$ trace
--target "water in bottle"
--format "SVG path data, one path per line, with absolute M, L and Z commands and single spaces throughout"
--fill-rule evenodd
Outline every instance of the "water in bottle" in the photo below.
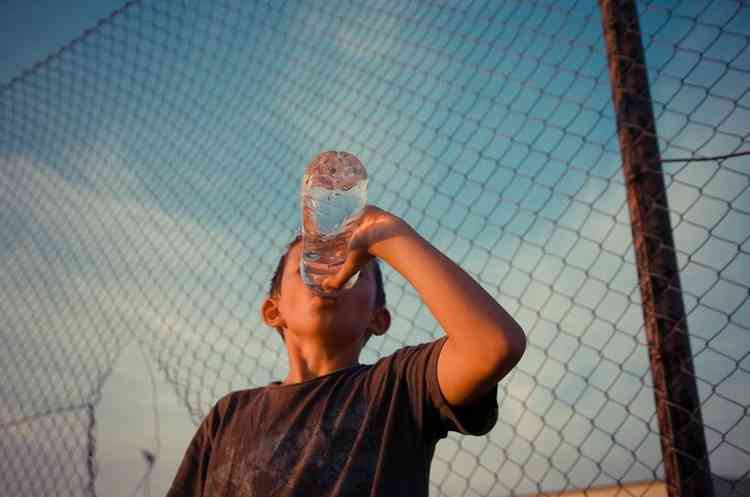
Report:
M 349 152 L 327 151 L 316 156 L 308 165 L 304 173 L 300 196 L 302 227 L 302 256 L 300 260 L 301 275 L 306 285 L 319 295 L 333 297 L 350 288 L 356 283 L 359 273 L 353 275 L 341 289 L 333 291 L 324 291 L 321 284 L 324 279 L 337 273 L 346 258 L 348 244 L 361 216 L 367 201 L 367 173 L 360 160 Z

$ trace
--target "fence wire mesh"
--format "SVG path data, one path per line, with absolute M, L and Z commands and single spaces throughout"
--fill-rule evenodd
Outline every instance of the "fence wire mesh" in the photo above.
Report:
M 375 1 L 154 1 L 131 1 L 71 43 L 0 88 L 0 308 L 2 312 L 0 455 L 0 485 L 15 495 L 96 495 L 96 451 L 95 407 L 118 354 L 136 339 L 198 423 L 217 399 L 232 390 L 264 385 L 287 374 L 286 354 L 276 332 L 261 323 L 258 311 L 280 252 L 298 231 L 298 186 L 304 164 L 322 149 L 344 149 L 357 154 L 369 170 L 371 202 L 400 216 L 479 281 L 526 329 L 530 343 L 522 362 L 500 385 L 500 421 L 486 437 L 450 436 L 438 444 L 430 479 L 432 496 L 494 496 L 544 494 L 612 485 L 611 495 L 655 495 L 657 484 L 627 487 L 628 482 L 662 480 L 663 467 L 635 261 L 599 7 L 588 1 L 429 2 Z M 638 1 L 658 136 L 706 437 L 717 495 L 745 495 L 750 468 L 750 307 L 748 303 L 750 198 L 747 152 L 750 126 L 750 8 L 743 1 Z M 388 266 L 383 266 L 388 304 L 394 319 L 388 335 L 370 340 L 361 359 L 367 364 L 404 346 L 436 339 L 443 333 L 410 284 Z

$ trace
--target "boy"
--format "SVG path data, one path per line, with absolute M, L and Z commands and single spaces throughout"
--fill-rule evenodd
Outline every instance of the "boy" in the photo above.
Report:
M 317 297 L 304 283 L 299 272 L 301 245 L 299 238 L 291 243 L 272 280 L 272 290 L 260 309 L 263 321 L 280 332 L 289 356 L 289 374 L 283 382 L 231 393 L 218 401 L 201 424 L 186 453 L 168 496 L 316 497 L 329 496 L 428 496 L 430 466 L 436 443 L 451 430 L 474 435 L 486 434 L 497 421 L 497 384 L 519 360 L 526 346 L 523 330 L 481 286 L 398 217 L 369 204 L 352 238 L 346 262 L 337 274 L 323 282 L 324 288 L 340 288 L 358 269 L 361 275 L 353 287 L 336 298 Z M 377 259 L 387 262 L 413 285 L 447 335 L 434 342 L 403 348 L 371 365 L 359 365 L 359 353 L 371 335 L 383 335 L 391 325 Z

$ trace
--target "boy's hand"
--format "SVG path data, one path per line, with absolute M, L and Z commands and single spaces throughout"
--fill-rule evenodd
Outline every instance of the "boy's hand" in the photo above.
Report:
M 402 219 L 373 205 L 367 205 L 353 234 L 348 247 L 347 258 L 337 274 L 322 281 L 323 290 L 335 290 L 344 285 L 348 279 L 375 257 L 383 258 L 384 253 L 387 249 L 385 241 L 396 237 L 415 234 L 414 230 Z

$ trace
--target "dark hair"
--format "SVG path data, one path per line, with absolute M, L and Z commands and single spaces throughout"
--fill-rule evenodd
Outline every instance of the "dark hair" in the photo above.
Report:
M 283 272 L 285 267 L 289 252 L 294 246 L 302 240 L 301 235 L 297 235 L 288 245 L 282 257 L 280 258 L 270 284 L 269 296 L 274 297 L 278 297 L 281 293 L 281 283 Z M 371 262 L 375 278 L 376 285 L 375 304 L 375 308 L 385 307 L 386 303 L 386 299 L 383 282 L 382 272 L 378 261 L 375 257 Z

